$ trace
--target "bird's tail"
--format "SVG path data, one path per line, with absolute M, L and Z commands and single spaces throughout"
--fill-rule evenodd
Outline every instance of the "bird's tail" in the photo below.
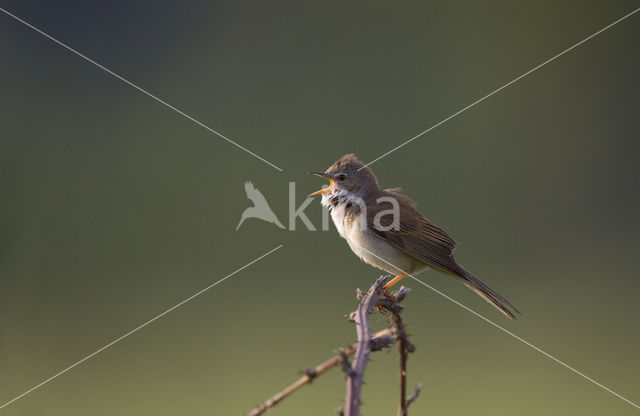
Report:
M 492 289 L 479 279 L 465 269 L 461 269 L 461 277 L 463 278 L 465 285 L 494 306 L 510 319 L 515 320 L 517 315 L 522 313 L 512 304 L 497 292 Z

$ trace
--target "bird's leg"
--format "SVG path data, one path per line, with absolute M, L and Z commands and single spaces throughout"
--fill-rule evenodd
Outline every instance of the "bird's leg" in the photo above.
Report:
M 388 282 L 385 285 L 382 289 L 382 294 L 392 301 L 395 301 L 395 296 L 388 289 L 395 284 L 408 275 L 412 273 L 415 267 L 407 271 L 402 273 L 396 276 Z M 389 315 L 391 312 L 381 305 L 377 305 L 377 310 L 385 315 Z
M 394 285 L 400 281 L 402 279 L 414 271 L 413 267 L 411 270 L 402 273 L 396 276 L 388 282 L 387 282 L 383 288 L 384 292 L 386 293 L 390 287 Z

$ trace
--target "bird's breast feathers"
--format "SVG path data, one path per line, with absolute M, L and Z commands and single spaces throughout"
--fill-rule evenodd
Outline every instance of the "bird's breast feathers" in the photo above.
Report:
M 364 261 L 373 266 L 396 275 L 402 271 L 413 269 L 416 265 L 415 259 L 405 253 L 374 234 L 368 227 L 364 204 L 361 199 L 344 191 L 336 191 L 323 195 L 322 204 L 330 209 L 332 219 L 341 237 L 346 239 L 353 252 Z

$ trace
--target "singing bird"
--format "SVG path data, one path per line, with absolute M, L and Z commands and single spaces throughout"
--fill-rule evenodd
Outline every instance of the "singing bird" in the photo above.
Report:
M 430 268 L 446 274 L 459 280 L 511 319 L 515 319 L 515 314 L 520 314 L 517 308 L 507 300 L 457 263 L 453 253 L 456 243 L 447 233 L 424 217 L 416 208 L 415 202 L 408 197 L 393 190 L 381 189 L 373 171 L 351 153 L 342 157 L 324 172 L 309 172 L 329 180 L 329 186 L 313 193 L 309 196 L 322 195 L 321 204 L 330 209 L 332 219 L 341 237 L 346 239 L 352 251 L 366 263 L 396 276 L 385 285 L 384 289 L 387 290 L 403 278 Z
M 240 221 L 236 228 L 237 231 L 246 218 L 257 218 L 274 224 L 280 228 L 284 229 L 285 228 L 280 222 L 272 210 L 263 194 L 250 182 L 245 182 L 245 189 L 247 198 L 253 202 L 254 206 L 248 208 L 242 213 Z

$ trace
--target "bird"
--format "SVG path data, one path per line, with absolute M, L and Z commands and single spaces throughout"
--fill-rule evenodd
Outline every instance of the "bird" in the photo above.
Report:
M 280 228 L 284 229 L 285 227 L 280 222 L 272 210 L 263 194 L 250 182 L 245 182 L 245 189 L 247 198 L 253 202 L 254 206 L 245 209 L 241 216 L 241 218 L 236 228 L 236 231 L 247 218 L 257 218 L 274 224 Z
M 329 180 L 329 186 L 312 193 L 309 197 L 321 195 L 321 204 L 330 209 L 332 219 L 340 236 L 346 240 L 352 251 L 366 263 L 395 276 L 384 285 L 385 293 L 403 278 L 428 269 L 434 269 L 459 280 L 509 318 L 516 319 L 516 314 L 521 314 L 517 308 L 502 296 L 460 265 L 456 260 L 453 253 L 457 243 L 454 239 L 419 212 L 414 201 L 396 189 L 382 189 L 373 171 L 353 154 L 346 154 L 339 159 L 324 172 L 309 172 Z

